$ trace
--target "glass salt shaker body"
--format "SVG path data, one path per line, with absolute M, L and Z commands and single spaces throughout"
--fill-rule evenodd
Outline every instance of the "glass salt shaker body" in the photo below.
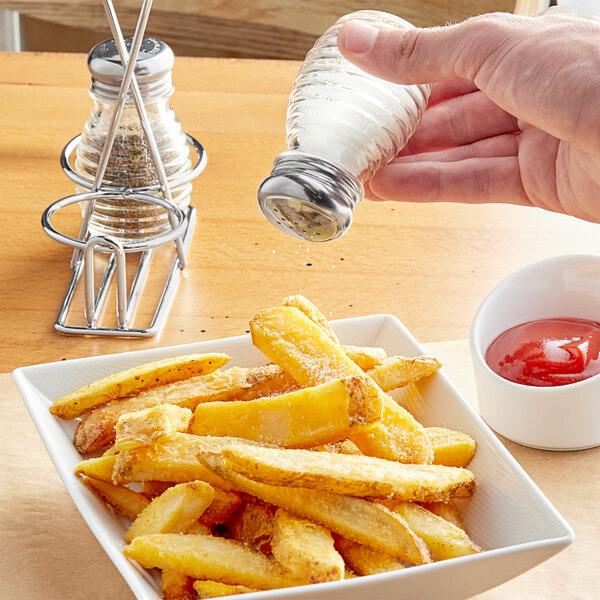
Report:
M 169 104 L 169 99 L 173 91 L 171 74 L 174 63 L 174 53 L 165 43 L 154 38 L 144 37 L 134 72 L 168 180 L 177 178 L 190 170 L 191 162 L 187 141 L 181 126 Z M 75 171 L 82 177 L 93 183 L 97 170 L 101 152 L 110 126 L 124 72 L 114 41 L 108 40 L 95 45 L 88 57 L 88 66 L 92 76 L 90 91 L 94 104 L 81 136 L 77 149 Z M 125 189 L 141 188 L 157 184 L 159 180 L 149 147 L 132 96 L 128 93 L 103 180 L 103 186 Z M 109 235 L 122 241 L 141 242 L 152 238 L 170 229 L 167 213 L 163 208 L 131 200 L 115 200 L 97 199 L 89 224 L 89 230 L 92 235 Z M 172 201 L 183 210 L 189 205 L 192 184 L 188 182 L 171 188 Z M 130 50 L 131 38 L 126 38 L 126 45 Z M 89 191 L 77 185 L 77 192 Z M 151 190 L 150 194 L 161 194 Z
M 398 85 L 371 76 L 345 59 L 337 48 L 337 34 L 342 24 L 350 20 L 363 20 L 377 27 L 412 28 L 411 24 L 396 16 L 378 11 L 365 10 L 352 13 L 341 18 L 319 38 L 307 55 L 293 86 L 288 107 L 286 129 L 288 150 L 276 157 L 271 175 L 262 182 L 258 192 L 258 204 L 266 218 L 279 228 L 296 237 L 313 241 L 327 241 L 342 236 L 351 226 L 353 210 L 364 196 L 363 184 L 380 168 L 390 162 L 406 144 L 416 127 L 427 104 L 430 92 L 430 85 Z

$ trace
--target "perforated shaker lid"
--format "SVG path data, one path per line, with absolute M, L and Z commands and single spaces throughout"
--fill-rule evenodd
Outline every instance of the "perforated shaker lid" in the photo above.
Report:
M 152 37 L 144 37 L 140 49 L 134 72 L 141 92 L 145 99 L 151 99 L 172 94 L 173 89 L 171 74 L 174 63 L 174 54 L 172 50 L 165 42 Z M 116 100 L 124 74 L 124 69 L 114 39 L 109 39 L 98 43 L 90 52 L 88 56 L 88 67 L 92 75 L 91 91 L 97 96 L 110 100 Z M 131 48 L 132 37 L 127 37 L 125 42 L 128 52 Z
M 288 151 L 280 154 L 276 157 L 271 175 L 262 182 L 258 191 L 258 203 L 263 214 L 270 222 L 281 230 L 297 238 L 318 242 L 330 241 L 343 235 L 351 227 L 353 210 L 364 196 L 364 190 L 362 184 L 346 172 L 325 160 L 295 151 Z

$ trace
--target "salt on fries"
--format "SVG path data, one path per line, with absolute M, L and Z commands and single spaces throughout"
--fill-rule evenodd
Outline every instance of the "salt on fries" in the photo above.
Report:
M 303 296 L 290 296 L 279 306 L 261 311 L 249 322 L 253 342 L 273 363 L 256 368 L 224 367 L 230 358 L 225 353 L 183 356 L 136 367 L 93 383 L 56 401 L 49 410 L 64 419 L 80 418 L 73 444 L 82 454 L 105 449 L 104 455 L 85 459 L 75 468 L 83 483 L 110 507 L 130 520 L 124 554 L 144 567 L 161 569 L 161 589 L 163 600 L 208 598 L 372 575 L 482 551 L 466 534 L 455 499 L 467 498 L 474 492 L 475 478 L 467 466 L 475 451 L 475 441 L 469 435 L 440 427 L 424 427 L 386 393 L 430 376 L 441 366 L 435 358 L 388 356 L 383 349 L 342 345 L 319 309 Z

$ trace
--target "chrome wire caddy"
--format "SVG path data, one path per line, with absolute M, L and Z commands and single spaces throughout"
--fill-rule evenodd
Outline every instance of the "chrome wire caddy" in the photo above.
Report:
M 187 172 L 168 179 L 134 71 L 152 5 L 152 0 L 143 1 L 129 52 L 119 24 L 112 0 L 102 0 L 105 11 L 124 72 L 115 107 L 101 151 L 94 180 L 84 178 L 76 172 L 71 163 L 71 156 L 78 146 L 81 136 L 74 137 L 64 148 L 61 155 L 61 166 L 69 178 L 78 186 L 88 191 L 65 197 L 51 204 L 42 214 L 42 227 L 51 238 L 74 249 L 70 265 L 73 272 L 55 323 L 56 330 L 62 333 L 105 336 L 148 337 L 156 334 L 164 323 L 182 271 L 187 263 L 187 256 L 196 220 L 196 210 L 190 205 L 184 211 L 173 202 L 171 190 L 194 179 L 206 166 L 206 155 L 203 148 L 193 137 L 186 135 L 187 142 L 196 155 L 196 162 Z M 142 187 L 130 188 L 102 185 L 128 93 L 133 100 L 159 183 Z M 124 241 L 110 235 L 91 235 L 89 225 L 96 201 L 132 201 L 167 211 L 169 230 L 143 241 Z M 132 325 L 148 274 L 153 253 L 171 242 L 175 247 L 175 254 L 154 312 L 148 323 L 141 327 Z M 82 222 L 77 237 L 70 237 L 58 231 L 50 220 L 60 210 L 75 204 L 84 206 Z M 78 285 L 83 276 L 84 324 L 67 324 Z M 113 280 L 116 293 L 116 325 L 103 325 L 109 293 Z M 128 290 L 127 258 L 137 268 L 130 279 Z M 96 272 L 103 269 L 99 285 L 96 287 Z

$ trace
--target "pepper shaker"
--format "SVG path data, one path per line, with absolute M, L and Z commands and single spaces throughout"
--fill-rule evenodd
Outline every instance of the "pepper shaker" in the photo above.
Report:
M 414 131 L 427 104 L 430 92 L 430 85 L 399 85 L 371 76 L 345 59 L 337 48 L 337 34 L 342 24 L 350 20 L 362 20 L 379 27 L 410 28 L 412 24 L 394 15 L 377 11 L 365 10 L 352 13 L 341 18 L 320 37 L 307 55 L 293 86 L 288 107 L 286 129 L 288 150 L 276 156 L 271 174 L 261 183 L 258 192 L 259 207 L 267 219 L 280 229 L 293 236 L 310 241 L 326 241 L 338 238 L 350 228 L 354 209 L 364 195 L 363 185 L 377 170 L 391 161 L 405 145 Z
M 171 76 L 175 55 L 166 43 L 151 37 L 144 37 L 134 71 L 168 181 L 178 178 L 191 170 L 191 160 L 185 134 L 168 102 L 174 89 Z M 124 71 L 115 42 L 111 39 L 99 43 L 88 54 L 88 67 L 93 77 L 89 91 L 94 103 L 77 147 L 75 170 L 82 178 L 93 182 L 115 108 Z M 159 182 L 152 155 L 136 110 L 132 95 L 128 93 L 102 183 L 112 188 L 140 191 Z M 151 239 L 171 228 L 164 208 L 128 199 L 97 199 L 88 226 L 91 235 L 109 235 L 118 240 L 141 242 Z M 183 210 L 189 205 L 192 184 L 188 181 L 171 187 L 172 201 Z M 126 47 L 130 50 L 132 38 L 125 38 Z M 77 192 L 88 191 L 78 185 Z

